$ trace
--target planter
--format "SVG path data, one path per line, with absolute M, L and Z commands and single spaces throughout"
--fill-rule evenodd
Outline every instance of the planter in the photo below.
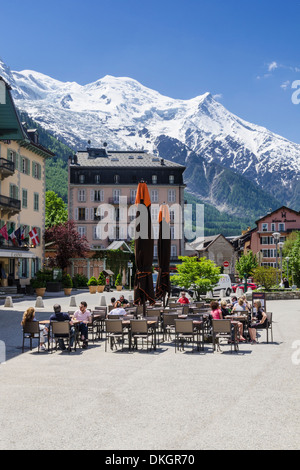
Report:
M 45 294 L 46 288 L 44 287 L 42 288 L 35 288 L 35 290 L 37 297 L 43 297 Z
M 97 292 L 99 293 L 103 293 L 104 291 L 105 286 L 103 285 L 98 285 L 97 288 Z
M 117 291 L 121 291 L 122 289 L 122 285 L 120 286 L 116 286 Z
M 89 286 L 89 292 L 92 294 L 96 294 L 97 292 L 97 286 Z
M 67 296 L 71 295 L 72 289 L 73 288 L 64 288 L 64 294 Z

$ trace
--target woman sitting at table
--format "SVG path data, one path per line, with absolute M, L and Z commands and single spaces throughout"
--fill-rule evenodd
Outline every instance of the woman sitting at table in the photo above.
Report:
M 126 315 L 127 312 L 126 311 L 122 306 L 120 301 L 116 301 L 114 305 L 114 309 L 112 309 L 109 313 L 109 315 L 115 315 L 122 316 Z
M 25 326 L 26 322 L 37 321 L 35 317 L 35 309 L 32 307 L 30 307 L 24 312 L 21 324 L 23 326 Z M 40 349 L 44 351 L 46 350 L 45 344 L 47 335 L 48 333 L 48 329 L 45 325 L 39 324 L 40 334 Z
M 252 323 L 248 329 L 252 344 L 254 344 L 257 342 L 256 339 L 256 330 L 258 329 L 267 328 L 268 322 L 267 316 L 262 307 L 261 302 L 257 300 L 257 301 L 254 302 L 254 306 L 256 309 L 256 321 Z
M 230 315 L 230 311 L 228 307 L 228 304 L 226 300 L 222 300 L 220 304 L 222 313 L 222 317 L 224 318 L 225 316 Z
M 223 319 L 222 311 L 220 307 L 218 302 L 216 301 L 212 301 L 210 304 L 211 310 L 210 315 L 211 313 L 212 318 L 216 320 L 221 319 Z

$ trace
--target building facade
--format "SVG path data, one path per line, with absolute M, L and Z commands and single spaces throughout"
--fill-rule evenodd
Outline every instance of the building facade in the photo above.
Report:
M 124 241 L 128 243 L 135 237 L 135 228 L 136 210 L 135 201 L 138 184 L 143 179 L 147 184 L 151 199 L 151 210 L 154 241 L 158 238 L 159 229 L 158 216 L 160 205 L 165 202 L 169 205 L 171 220 L 171 262 L 175 265 L 178 261 L 178 256 L 184 254 L 184 222 L 183 218 L 184 192 L 183 174 L 185 167 L 176 163 L 156 157 L 144 151 L 110 151 L 105 148 L 99 149 L 89 148 L 85 151 L 80 151 L 69 160 L 69 189 L 68 200 L 69 218 L 75 222 L 79 233 L 87 237 L 92 254 L 99 250 L 105 250 L 115 241 Z M 157 262 L 157 242 L 154 242 L 154 266 Z
M 294 231 L 300 231 L 300 213 L 284 206 L 268 214 L 257 221 L 256 222 L 256 230 L 252 231 L 251 234 L 250 248 L 257 256 L 261 266 L 271 266 L 275 267 L 279 264 L 280 250 L 280 246 L 285 242 L 287 237 Z M 277 241 L 274 237 L 274 234 L 277 234 Z
M 4 286 L 8 284 L 26 285 L 35 274 L 44 264 L 44 243 L 43 236 L 45 225 L 45 160 L 54 154 L 39 144 L 37 129 L 27 129 L 20 121 L 12 99 L 10 86 L 0 77 L 1 96 L 0 107 L 0 263 L 1 281 Z

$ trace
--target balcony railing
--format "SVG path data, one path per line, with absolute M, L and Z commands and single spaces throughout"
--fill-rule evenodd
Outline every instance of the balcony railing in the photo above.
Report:
M 13 161 L 10 161 L 6 159 L 2 158 L 0 158 L 0 174 L 4 177 L 10 176 L 14 173 L 15 169 L 15 165 Z
M 21 202 L 20 200 L 9 197 L 2 195 L 0 195 L 0 209 L 4 211 L 15 213 L 19 212 L 21 209 Z

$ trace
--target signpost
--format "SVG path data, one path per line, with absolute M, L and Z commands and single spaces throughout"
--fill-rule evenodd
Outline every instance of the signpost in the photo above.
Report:
M 128 262 L 129 274 L 129 289 L 131 292 L 131 284 L 132 272 L 133 264 L 132 262 Z
M 266 313 L 266 294 L 263 292 L 253 292 L 252 295 L 252 305 L 254 308 L 254 302 L 255 300 L 259 300 L 261 303 L 262 308 Z
M 223 266 L 226 268 L 228 268 L 230 264 L 229 261 L 224 261 Z

